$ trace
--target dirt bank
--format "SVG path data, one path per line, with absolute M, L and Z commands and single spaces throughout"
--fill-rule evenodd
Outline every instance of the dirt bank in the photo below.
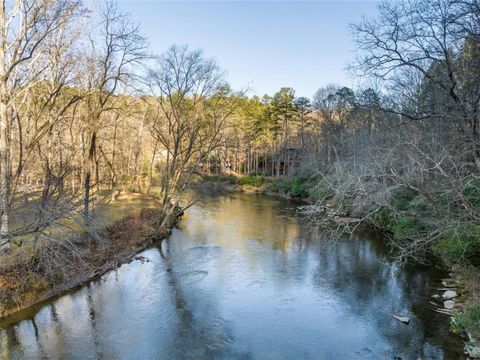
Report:
M 86 234 L 77 243 L 61 244 L 53 242 L 46 245 L 33 257 L 29 251 L 18 252 L 6 259 L 0 270 L 0 320 L 15 313 L 62 294 L 71 289 L 99 277 L 108 272 L 134 259 L 137 253 L 168 236 L 171 231 L 183 214 L 179 211 L 175 212 L 167 222 L 166 226 L 158 232 L 154 230 L 154 225 L 161 215 L 160 211 L 155 208 L 144 208 L 136 215 L 128 216 L 115 222 L 94 238 Z

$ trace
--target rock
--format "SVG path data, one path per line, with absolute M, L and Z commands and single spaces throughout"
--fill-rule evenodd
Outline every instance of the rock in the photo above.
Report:
M 455 288 L 458 284 L 458 280 L 455 278 L 443 278 L 441 282 L 443 286 L 447 287 L 448 288 Z
M 454 308 L 455 302 L 452 300 L 448 300 L 444 302 L 444 306 L 446 310 L 447 309 L 450 310 Z
M 450 300 L 456 297 L 457 297 L 457 293 L 455 291 L 451 290 L 448 290 L 444 292 L 442 296 L 444 300 Z
M 143 265 L 143 263 L 147 262 L 147 263 L 151 261 L 147 258 L 143 256 L 137 256 L 132 260 L 135 260 L 140 261 Z
M 443 286 L 447 288 L 451 288 L 456 286 L 456 283 L 454 279 L 449 278 L 447 279 L 443 279 L 441 282 Z
M 465 349 L 470 358 L 475 359 L 480 358 L 480 347 L 476 346 L 472 344 L 466 344 L 465 347 Z
M 433 311 L 449 316 L 453 315 L 452 314 L 452 311 L 450 310 L 445 309 L 441 308 L 436 308 L 438 309 L 433 309 Z
M 431 296 L 432 298 L 437 300 L 441 298 L 442 297 L 438 294 L 434 294 Z
M 394 318 L 399 321 L 403 323 L 408 325 L 410 323 L 410 319 L 407 317 L 395 315 L 393 315 Z

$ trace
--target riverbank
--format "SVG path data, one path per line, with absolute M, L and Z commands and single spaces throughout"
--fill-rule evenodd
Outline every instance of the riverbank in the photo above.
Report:
M 385 234 L 392 242 L 393 249 L 394 240 L 400 238 L 405 242 L 408 238 L 408 234 L 420 227 L 424 220 L 420 218 L 411 218 L 405 215 L 401 215 L 396 219 L 389 215 L 389 207 L 364 209 L 347 191 L 344 195 L 349 197 L 347 202 L 341 193 L 337 194 L 321 179 L 313 177 L 294 177 L 286 179 L 281 178 L 259 177 L 207 176 L 203 180 L 215 188 L 221 188 L 227 191 L 238 191 L 250 193 L 260 193 L 279 196 L 289 199 L 300 200 L 310 205 L 306 209 L 306 216 L 324 225 L 334 223 L 341 226 L 346 225 L 356 229 L 359 225 L 372 228 Z M 437 294 L 432 294 L 432 302 L 451 319 L 451 331 L 464 337 L 465 341 L 465 349 L 471 359 L 480 359 L 480 270 L 478 266 L 471 264 L 475 257 L 465 258 L 467 248 L 465 242 L 470 241 L 467 245 L 471 248 L 473 242 L 458 235 L 449 239 L 445 238 L 425 250 L 434 260 L 450 271 L 452 278 L 448 284 L 448 288 L 454 288 L 456 294 L 455 298 L 450 299 L 444 298 Z M 418 199 L 409 193 L 400 189 L 389 196 L 390 208 L 396 209 L 400 213 L 410 207 L 418 207 Z
M 69 290 L 97 278 L 127 262 L 131 261 L 141 251 L 169 235 L 172 229 L 183 214 L 177 211 L 168 219 L 164 228 L 157 230 L 155 225 L 162 215 L 158 207 L 150 206 L 141 209 L 132 214 L 123 211 L 122 217 L 94 234 L 80 233 L 78 238 L 59 242 L 51 241 L 45 244 L 32 255 L 32 249 L 28 247 L 24 249 L 18 250 L 2 259 L 2 271 L 0 277 L 0 319 L 60 295 Z
M 278 179 L 271 177 L 249 176 L 238 177 L 230 175 L 211 175 L 203 177 L 201 182 L 194 185 L 195 190 L 205 191 L 234 192 L 255 193 L 281 197 L 287 199 L 292 199 L 301 200 L 307 203 L 311 203 L 315 200 L 310 197 L 305 185 L 299 178 L 285 179 L 282 178 Z

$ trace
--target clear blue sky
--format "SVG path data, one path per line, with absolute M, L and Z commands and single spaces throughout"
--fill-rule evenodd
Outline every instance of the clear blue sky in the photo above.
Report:
M 153 52 L 159 54 L 173 44 L 188 45 L 193 48 L 201 48 L 208 57 L 213 57 L 222 68 L 227 71 L 228 80 L 234 89 L 244 89 L 248 87 L 251 95 L 272 94 L 284 86 L 294 87 L 297 96 L 311 96 L 320 87 L 331 83 L 352 86 L 356 83 L 344 69 L 353 56 L 354 45 L 352 41 L 348 24 L 359 21 L 362 15 L 373 16 L 376 11 L 376 1 L 317 1 L 313 2 L 285 1 L 256 1 L 190 2 L 150 0 L 120 0 L 120 6 L 131 14 L 135 21 L 139 22 L 144 33 L 148 38 Z

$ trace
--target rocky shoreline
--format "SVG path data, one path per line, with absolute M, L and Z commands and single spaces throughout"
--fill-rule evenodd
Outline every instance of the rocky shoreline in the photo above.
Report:
M 442 279 L 442 288 L 437 289 L 438 293 L 433 294 L 431 297 L 431 304 L 437 307 L 436 311 L 451 317 L 454 317 L 456 311 L 461 311 L 462 303 L 463 300 L 461 294 L 463 290 L 461 287 L 461 283 L 458 275 L 454 273 L 450 273 L 450 278 Z M 467 336 L 464 342 L 465 345 L 464 350 L 469 359 L 480 359 L 480 340 L 474 338 L 471 334 L 467 332 L 466 335 Z M 451 319 L 455 322 L 455 317 Z

